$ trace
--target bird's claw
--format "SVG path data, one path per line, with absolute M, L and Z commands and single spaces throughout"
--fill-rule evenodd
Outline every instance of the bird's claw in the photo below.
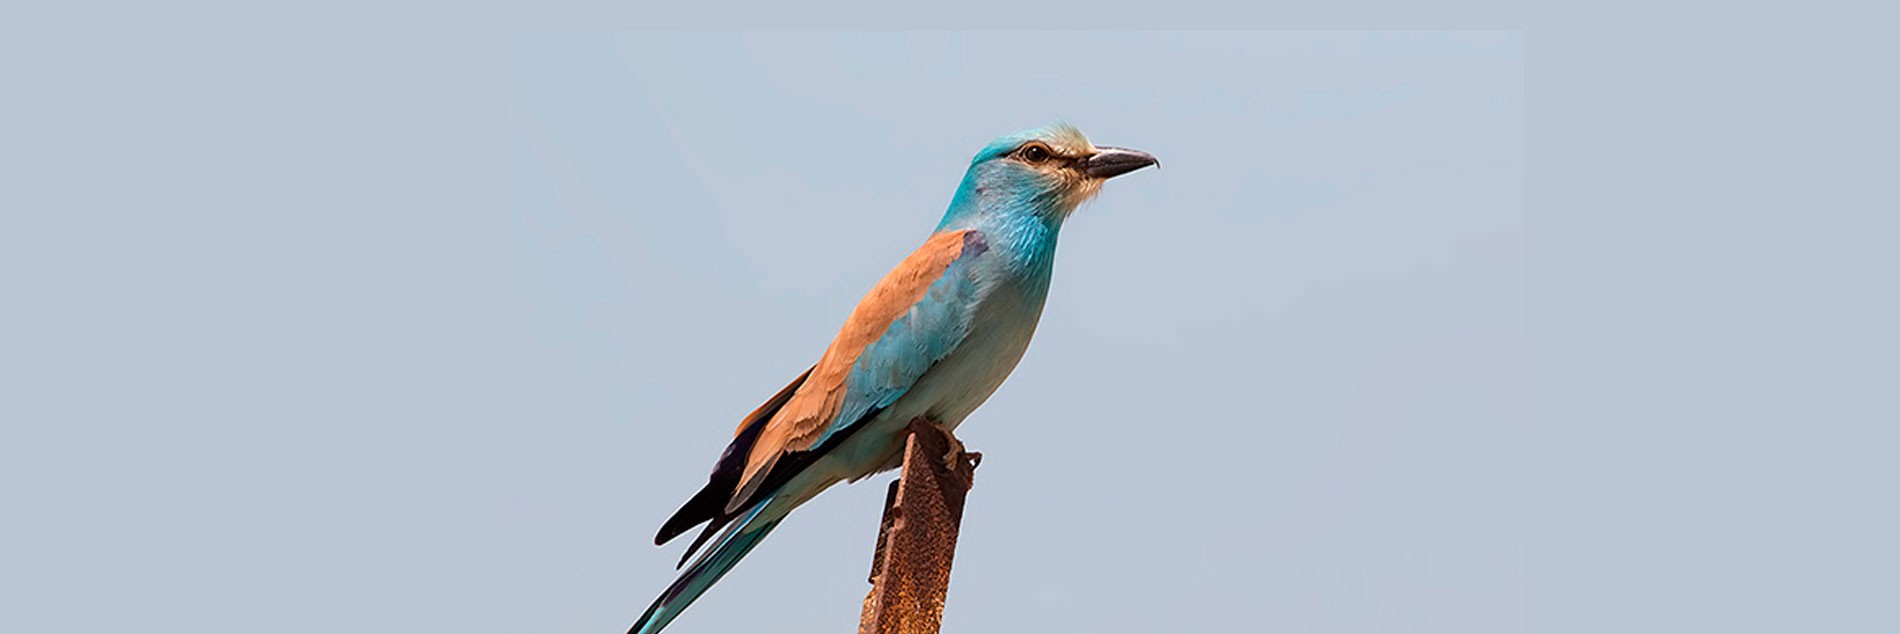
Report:
M 949 448 L 946 454 L 943 456 L 942 461 L 946 469 L 951 472 L 956 472 L 965 452 L 963 443 L 953 436 L 946 434 L 945 435 L 949 442 Z
M 982 454 L 978 452 L 969 452 L 961 442 L 952 437 L 950 450 L 943 456 L 943 463 L 948 471 L 957 472 L 966 465 L 970 470 L 974 470 L 981 462 Z

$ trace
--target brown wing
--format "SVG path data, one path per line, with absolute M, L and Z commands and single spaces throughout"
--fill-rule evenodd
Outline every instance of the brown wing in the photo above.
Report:
M 892 322 L 906 313 L 965 251 L 967 230 L 936 233 L 888 274 L 862 299 L 811 373 L 809 378 L 765 426 L 747 460 L 740 486 L 724 508 L 728 514 L 747 506 L 781 457 L 790 452 L 810 449 L 840 413 L 846 394 L 846 380 L 860 353 L 883 336 Z

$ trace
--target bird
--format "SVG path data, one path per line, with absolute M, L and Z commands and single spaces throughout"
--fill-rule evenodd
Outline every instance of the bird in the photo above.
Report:
M 857 480 L 900 466 L 908 422 L 922 418 L 953 430 L 999 387 L 1021 359 L 1036 328 L 1049 291 L 1058 234 L 1064 222 L 1109 179 L 1160 163 L 1154 156 L 1134 149 L 1095 146 L 1075 127 L 1060 123 L 999 137 L 975 154 L 936 229 L 863 297 L 817 362 L 743 419 L 703 486 L 660 527 L 654 544 L 663 545 L 701 523 L 705 525 L 676 566 L 685 569 L 628 629 L 629 634 L 655 634 L 668 625 L 771 533 L 792 510 L 836 483 Z M 688 567 L 685 563 L 708 542 L 710 546 Z

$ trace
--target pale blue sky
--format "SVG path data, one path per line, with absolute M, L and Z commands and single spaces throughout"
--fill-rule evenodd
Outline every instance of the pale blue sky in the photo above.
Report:
M 701 481 L 739 418 L 816 358 L 858 297 L 933 228 L 971 155 L 995 136 L 1064 119 L 1098 142 L 1152 151 L 1166 167 L 1115 180 L 1065 228 L 1049 305 L 1035 343 L 1010 381 L 960 432 L 986 459 L 969 506 L 945 631 L 1095 631 L 1505 632 L 1525 629 L 1527 547 L 1520 502 L 1533 493 L 1511 477 L 1523 456 L 1496 449 L 1525 432 L 1524 39 L 1514 32 L 736 34 L 683 32 L 515 36 L 508 50 L 506 95 L 511 314 L 527 335 L 510 350 L 509 508 L 518 631 L 598 632 L 624 627 L 671 578 L 679 546 L 652 548 L 651 532 Z M 834 490 L 800 511 L 669 631 L 848 631 L 856 621 L 884 479 Z
M 1897 121 L 1889 20 L 1855 3 L 1360 1 L 1322 3 L 957 1 L 884 11 L 853 3 L 399 2 L 244 5 L 186 1 L 19 4 L 0 24 L 0 174 L 0 504 L 0 629 L 9 632 L 617 632 L 665 581 L 674 551 L 644 546 L 656 522 L 691 489 L 734 419 L 816 354 L 858 293 L 935 222 L 965 158 L 992 135 L 1065 117 L 1101 140 L 1158 151 L 1168 167 L 1118 181 L 1069 228 L 1044 330 L 1018 374 L 965 431 L 986 452 L 946 631 L 1030 631 L 1060 614 L 1108 631 L 1257 623 L 1258 631 L 1899 632 L 1900 514 L 1893 510 L 1900 306 L 1893 298 Z M 679 626 L 720 632 L 745 619 L 844 628 L 863 588 L 877 484 L 834 491 L 804 511 Z M 863 35 L 835 52 L 824 33 L 785 34 L 722 50 L 718 34 L 555 34 L 510 40 L 525 29 L 720 26 L 767 28 L 1517 28 L 1524 34 L 1471 37 L 1295 33 L 1127 37 L 1146 51 L 1089 67 L 1010 64 L 1038 47 L 1017 33 L 862 60 L 857 49 L 897 50 L 896 36 Z M 1155 464 L 1088 493 L 1061 486 L 1074 461 L 1108 454 Z M 689 47 L 733 74 L 694 85 L 643 52 Z M 799 141 L 827 161 L 760 163 L 734 153 L 750 139 Z M 1183 432 L 1081 435 L 1082 450 L 1058 452 L 1067 430 L 1164 426 Z M 526 149 L 536 127 L 565 166 L 541 167 Z M 1210 502 L 1237 501 L 1191 521 L 1160 514 Z M 703 309 L 633 310 L 652 298 L 703 302 Z M 1511 275 L 1522 276 L 1524 314 L 1510 313 Z M 769 96 L 758 103 L 697 99 L 723 93 Z

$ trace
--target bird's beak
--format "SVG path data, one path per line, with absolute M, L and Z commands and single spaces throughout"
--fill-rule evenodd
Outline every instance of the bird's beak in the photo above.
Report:
M 1080 164 L 1082 171 L 1090 177 L 1098 179 L 1107 179 L 1149 166 L 1159 166 L 1159 161 L 1154 156 L 1137 150 L 1109 147 L 1098 147 L 1096 153 L 1083 160 Z

